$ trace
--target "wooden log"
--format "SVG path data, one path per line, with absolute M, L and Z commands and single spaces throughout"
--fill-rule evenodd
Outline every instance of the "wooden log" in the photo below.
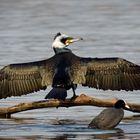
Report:
M 12 114 L 24 111 L 30 110 L 44 108 L 57 107 L 64 107 L 81 106 L 91 106 L 106 107 L 110 107 L 114 106 L 114 104 L 117 100 L 116 98 L 110 99 L 100 99 L 92 97 L 87 96 L 83 94 L 82 94 L 76 98 L 72 100 L 71 99 L 61 100 L 52 99 L 50 100 L 44 100 L 32 102 L 26 103 L 21 103 L 17 105 L 5 108 L 0 108 L 0 117 L 9 118 L 11 117 L 11 113 Z M 136 112 L 140 112 L 140 104 L 130 103 L 127 102 L 127 103 L 130 107 L 129 111 Z

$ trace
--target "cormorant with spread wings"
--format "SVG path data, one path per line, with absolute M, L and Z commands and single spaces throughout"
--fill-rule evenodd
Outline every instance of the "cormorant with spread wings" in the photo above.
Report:
M 55 55 L 48 59 L 40 61 L 34 62 L 15 64 L 11 64 L 6 66 L 0 70 L 0 99 L 12 96 L 19 96 L 41 90 L 41 89 L 45 90 L 47 86 L 52 85 L 52 90 L 47 94 L 45 98 L 47 99 L 51 98 L 60 99 L 64 100 L 67 95 L 67 89 L 68 91 L 71 87 L 73 91 L 73 97 L 76 97 L 75 90 L 78 84 L 85 86 L 92 87 L 98 89 L 109 90 L 107 89 L 114 90 L 122 90 L 131 91 L 140 89 L 140 66 L 139 66 L 124 59 L 120 58 L 86 58 L 77 56 L 67 47 L 72 43 L 83 39 L 81 38 L 74 38 L 58 32 L 54 38 L 54 41 L 52 45 L 53 49 L 54 49 Z

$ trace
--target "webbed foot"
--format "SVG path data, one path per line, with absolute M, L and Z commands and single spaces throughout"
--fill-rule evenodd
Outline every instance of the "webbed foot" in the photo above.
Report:
M 72 96 L 71 100 L 70 98 L 71 101 L 76 99 L 76 98 L 80 96 L 76 95 L 73 95 L 75 96 Z

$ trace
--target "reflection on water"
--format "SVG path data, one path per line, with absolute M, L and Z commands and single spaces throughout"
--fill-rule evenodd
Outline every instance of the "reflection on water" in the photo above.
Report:
M 54 36 L 58 31 L 75 36 L 83 37 L 84 41 L 76 43 L 70 46 L 74 53 L 81 56 L 104 57 L 122 57 L 138 64 L 140 64 L 140 11 L 140 0 L 99 0 L 89 0 L 85 1 L 75 0 L 68 1 L 62 0 L 61 1 L 43 0 L 36 1 L 32 0 L 0 0 L 0 67 L 12 63 L 34 61 L 47 58 L 53 55 L 53 51 L 51 45 Z M 0 119 L 0 138 L 5 139 L 9 138 L 12 139 L 55 139 L 59 140 L 72 139 L 127 139 L 139 138 L 140 126 L 139 128 L 140 122 L 138 117 L 136 120 L 130 119 L 124 120 L 116 127 L 121 130 L 96 130 L 87 128 L 88 124 L 103 108 L 93 107 L 85 107 L 64 108 L 55 109 L 55 108 L 27 111 L 13 115 L 11 119 Z M 76 90 L 77 94 L 83 93 L 100 98 L 110 98 L 114 97 L 121 98 L 131 102 L 139 102 L 140 96 L 139 91 L 130 92 L 120 91 L 105 91 L 80 87 Z M 18 103 L 25 102 L 35 101 L 43 99 L 48 91 L 50 87 L 45 91 L 40 91 L 40 92 L 20 97 L 13 97 L 0 100 L 0 107 L 5 107 L 14 105 Z M 129 112 L 125 112 L 126 117 L 133 114 Z M 69 96 L 71 96 L 71 91 L 69 91 Z
M 78 124 L 63 124 L 59 125 L 43 123 L 44 122 L 40 123 L 42 121 L 40 120 L 33 120 L 24 119 L 26 120 L 15 119 L 11 119 L 9 120 L 4 120 L 3 124 L 1 126 L 2 128 L 4 124 L 4 127 L 6 128 L 3 128 L 6 134 L 7 133 L 8 135 L 8 132 L 11 133 L 10 137 L 8 136 L 3 136 L 4 139 L 4 137 L 16 139 L 39 139 L 46 139 L 46 138 L 51 140 L 68 139 L 80 139 L 82 138 L 83 140 L 90 139 L 129 139 L 133 137 L 138 138 L 140 133 L 135 131 L 135 135 L 134 134 L 130 132 L 126 135 L 126 132 L 123 132 L 125 131 L 119 128 L 120 129 L 107 130 L 89 129 L 88 129 L 86 125 Z M 125 129 L 124 126 L 128 128 L 127 124 L 122 124 L 123 126 L 122 128 Z M 2 132 L 1 135 L 3 135 Z

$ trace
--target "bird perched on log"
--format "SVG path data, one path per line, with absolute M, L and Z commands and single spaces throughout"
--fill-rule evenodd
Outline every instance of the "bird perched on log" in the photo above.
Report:
M 47 94 L 45 98 L 49 98 L 60 99 L 64 100 L 67 95 L 67 90 L 72 89 L 73 91 L 73 97 L 76 97 L 75 90 L 78 84 L 85 86 L 92 87 L 98 89 L 109 90 L 107 89 L 114 90 L 127 90 L 125 91 L 140 90 L 140 66 L 139 66 L 124 59 L 120 58 L 88 58 L 80 57 L 72 53 L 72 51 L 67 47 L 72 43 L 76 42 L 83 39 L 81 38 L 74 38 L 61 33 L 57 33 L 52 44 L 53 49 L 55 53 L 52 57 L 45 60 L 33 62 L 13 64 L 8 65 L 4 67 L 0 70 L 0 98 L 4 98 L 12 96 L 19 96 L 41 90 L 41 89 L 45 90 L 50 84 L 52 86 L 52 90 Z
M 118 100 L 114 105 L 114 107 L 105 109 L 97 116 L 91 121 L 88 127 L 90 128 L 105 129 L 111 129 L 117 126 L 123 118 L 124 116 L 124 110 L 122 110 L 126 108 L 127 109 L 131 108 L 122 100 Z

